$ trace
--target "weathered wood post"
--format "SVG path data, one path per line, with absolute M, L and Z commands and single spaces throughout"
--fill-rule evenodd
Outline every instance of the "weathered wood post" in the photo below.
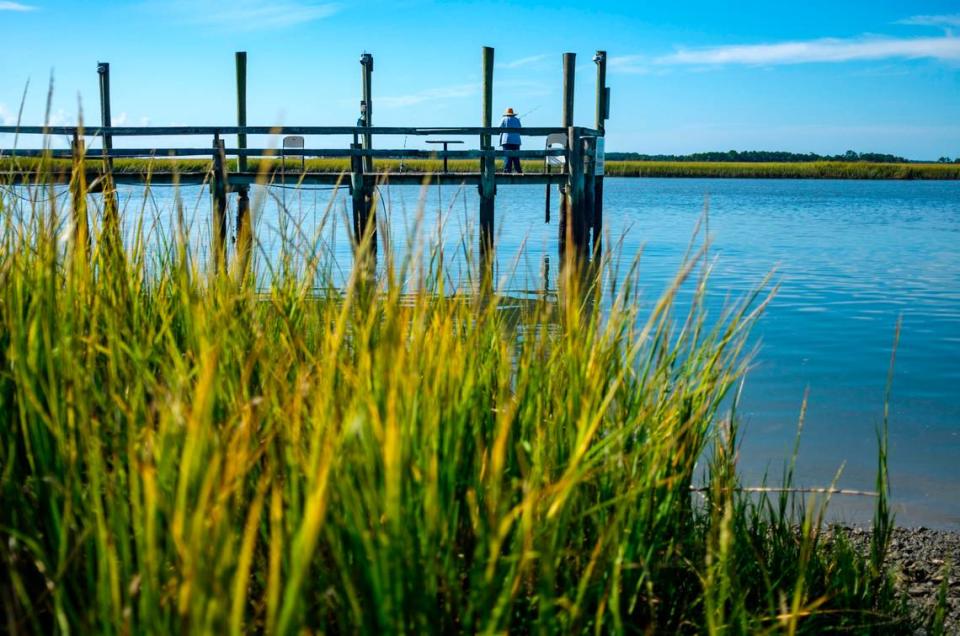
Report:
M 372 54 L 366 53 L 362 53 L 360 60 L 362 71 L 362 93 L 361 112 L 362 126 L 367 127 L 372 127 L 372 84 L 373 58 Z M 364 173 L 373 173 L 373 158 L 369 156 L 363 158 Z M 363 136 L 363 147 L 368 150 L 372 149 L 372 135 L 366 132 Z
M 73 250 L 77 257 L 86 260 L 89 256 L 90 241 L 86 199 L 85 146 L 82 132 L 78 129 L 74 134 L 71 146 L 72 152 L 72 165 L 70 185 L 73 230 L 72 234 Z
M 104 184 L 102 189 L 104 205 L 104 225 L 102 233 L 102 237 L 108 240 L 120 241 L 119 219 L 119 209 L 113 174 L 113 162 L 110 153 L 113 147 L 111 134 L 101 133 L 104 162 Z M 110 63 L 98 62 L 97 68 L 99 79 L 101 114 L 101 127 L 109 129 L 112 125 L 110 91 Z
M 588 252 L 591 244 L 591 231 L 595 217 L 596 151 L 598 144 L 598 136 L 583 137 L 582 144 L 584 148 L 583 160 L 584 164 L 583 209 L 583 251 Z
M 561 262 L 565 262 L 563 257 L 566 252 L 568 241 L 576 245 L 575 218 L 576 211 L 572 208 L 571 183 L 574 171 L 573 167 L 574 155 L 580 151 L 572 145 L 573 139 L 569 132 L 573 125 L 574 115 L 575 74 L 576 53 L 563 53 L 563 90 L 562 125 L 568 132 L 568 139 L 566 168 L 568 179 L 562 190 L 559 225 L 559 239 Z
M 227 234 L 226 211 L 227 206 L 226 177 L 226 164 L 224 143 L 219 134 L 215 134 L 213 144 L 213 174 L 211 182 L 212 206 L 212 216 L 211 237 L 214 271 L 220 272 L 225 270 L 226 262 L 226 246 Z
M 377 240 L 376 211 L 373 198 L 373 190 L 375 186 L 370 177 L 374 170 L 373 157 L 366 155 L 361 158 L 359 171 L 352 170 L 352 186 L 358 229 L 356 234 L 358 243 L 366 230 L 370 232 L 371 253 L 376 255 L 377 247 Z M 360 126 L 369 129 L 372 125 L 372 75 L 374 63 L 372 54 L 362 53 L 360 60 L 362 71 L 362 93 Z M 372 150 L 372 134 L 365 132 L 362 137 L 364 150 Z
M 495 198 L 496 192 L 494 148 L 491 134 L 482 134 L 480 141 L 481 150 L 485 152 L 480 159 L 481 177 L 479 186 L 480 204 L 480 263 L 484 275 L 492 273 L 492 262 L 495 221 Z M 492 128 L 494 48 L 490 47 L 482 47 L 482 114 L 481 125 L 485 128 Z
M 110 63 L 98 62 L 97 68 L 99 80 L 101 115 L 101 127 L 108 128 L 112 126 L 110 95 Z M 102 133 L 102 146 L 104 151 L 105 163 L 105 167 L 110 171 L 113 165 L 112 158 L 109 157 L 109 153 L 112 148 L 112 135 L 108 134 Z
M 595 258 L 599 256 L 602 251 L 603 206 L 603 172 L 605 145 L 605 122 L 609 117 L 609 90 L 606 86 L 606 75 L 607 55 L 606 51 L 598 50 L 595 55 L 594 60 L 597 66 L 596 104 L 595 127 L 599 132 L 599 137 L 596 144 L 594 166 L 599 162 L 600 170 L 595 170 L 594 199 L 592 225 L 592 247 Z
M 253 231 L 250 215 L 249 186 L 242 184 L 237 187 L 238 196 L 235 227 L 236 231 L 236 253 L 239 277 L 244 278 L 249 273 L 250 261 L 252 253 Z M 247 124 L 246 99 L 246 87 L 247 53 L 239 50 L 235 55 L 237 94 L 237 125 L 245 128 Z M 248 163 L 246 155 L 238 154 L 237 167 L 239 173 L 246 173 L 248 169 Z M 247 148 L 247 134 L 241 131 L 237 136 L 237 147 L 242 150 Z
M 573 247 L 579 257 L 585 250 L 587 243 L 585 235 L 586 231 L 584 196 L 584 183 L 585 179 L 584 166 L 584 141 L 580 127 L 570 126 L 568 130 L 568 139 L 569 153 L 567 189 L 566 193 L 569 230 L 567 235 L 572 237 Z
M 351 154 L 350 159 L 351 170 L 350 179 L 351 196 L 352 202 L 353 239 L 354 247 L 358 246 L 362 239 L 367 218 L 366 207 L 366 197 L 364 185 L 363 157 L 358 154 Z M 351 143 L 350 148 L 354 151 L 359 151 L 363 146 L 358 143 Z

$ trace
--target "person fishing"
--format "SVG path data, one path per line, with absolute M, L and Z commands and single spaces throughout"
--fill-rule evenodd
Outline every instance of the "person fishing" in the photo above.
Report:
M 522 127 L 521 123 L 513 108 L 506 108 L 499 128 L 508 130 L 500 134 L 500 145 L 504 151 L 510 151 L 519 150 L 521 146 L 521 135 L 516 132 L 510 132 L 509 129 L 518 129 Z M 519 157 L 505 157 L 504 166 L 504 173 L 510 173 L 515 171 L 519 174 L 522 174 L 522 167 Z

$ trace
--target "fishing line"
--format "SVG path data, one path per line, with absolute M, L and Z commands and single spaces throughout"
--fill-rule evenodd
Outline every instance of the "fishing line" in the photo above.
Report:
M 518 116 L 518 119 L 522 119 L 537 111 L 542 108 L 542 105 L 540 105 L 523 114 L 523 115 Z
M 13 187 L 2 187 L 0 189 L 4 190 L 7 194 L 11 195 L 25 202 L 35 204 L 44 204 L 61 198 L 69 194 L 69 190 L 65 190 L 51 197 L 43 198 L 44 199 L 37 198 L 35 199 L 29 196 L 18 193 Z
M 346 186 L 305 187 L 294 185 L 265 184 L 265 187 L 296 190 L 307 191 L 331 191 L 340 189 L 341 190 L 346 189 Z

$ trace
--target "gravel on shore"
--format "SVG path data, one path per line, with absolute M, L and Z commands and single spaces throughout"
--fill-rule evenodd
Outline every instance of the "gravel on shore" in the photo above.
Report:
M 945 634 L 960 634 L 960 532 L 919 528 L 896 528 L 893 533 L 887 557 L 887 565 L 894 571 L 899 588 L 908 594 L 911 607 L 922 616 L 930 616 L 936 604 L 940 589 L 945 577 L 948 585 L 947 598 L 948 609 L 945 625 Z M 857 548 L 868 550 L 871 533 L 870 528 L 835 526 L 834 530 L 845 532 Z

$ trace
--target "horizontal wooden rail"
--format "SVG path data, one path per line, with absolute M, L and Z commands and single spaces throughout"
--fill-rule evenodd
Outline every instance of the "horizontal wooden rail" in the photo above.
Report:
M 212 126 L 128 127 L 26 126 L 0 126 L 0 134 L 91 136 L 118 136 L 229 135 L 241 134 L 252 135 L 405 135 L 411 136 L 448 135 L 463 136 L 486 135 L 497 135 L 506 130 L 496 127 L 417 127 L 295 126 Z M 530 137 L 541 137 L 559 133 L 566 133 L 567 129 L 560 127 L 530 127 L 517 129 L 511 128 L 508 132 Z M 598 130 L 577 126 L 582 137 L 601 136 Z
M 465 150 L 371 149 L 354 148 L 350 149 L 288 149 L 282 150 L 266 148 L 228 148 L 223 151 L 228 156 L 259 157 L 281 158 L 286 157 L 310 157 L 343 158 L 356 156 L 382 158 L 425 158 L 476 159 L 486 157 L 514 157 L 530 159 L 541 159 L 548 156 L 563 156 L 566 151 L 560 148 L 533 150 L 502 151 L 494 150 Z M 94 149 L 85 151 L 85 157 L 89 159 L 118 158 L 155 158 L 159 159 L 177 157 L 211 157 L 213 148 L 146 148 L 136 149 L 114 148 L 106 152 Z M 15 157 L 32 158 L 37 157 L 70 158 L 74 155 L 70 149 L 12 149 L 4 151 L 0 149 L 0 157 Z

